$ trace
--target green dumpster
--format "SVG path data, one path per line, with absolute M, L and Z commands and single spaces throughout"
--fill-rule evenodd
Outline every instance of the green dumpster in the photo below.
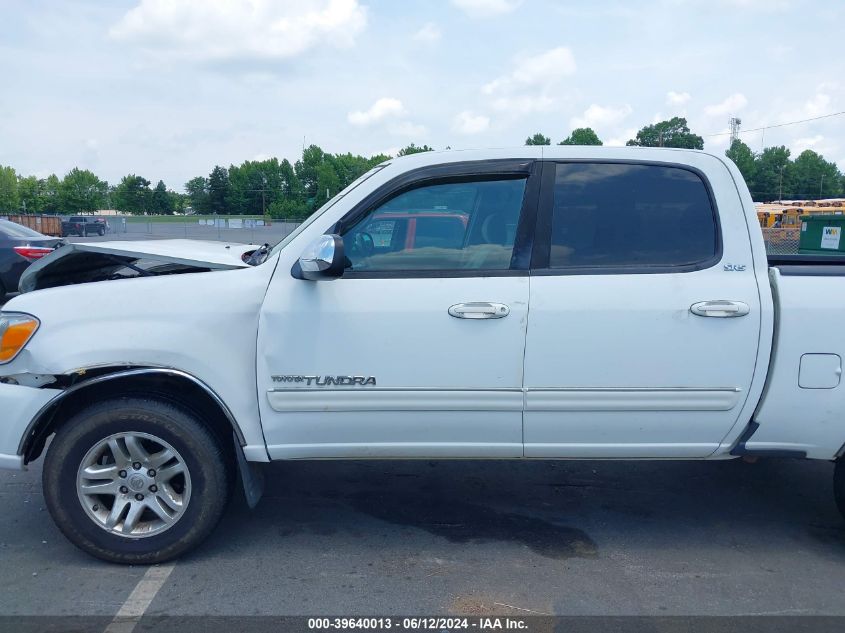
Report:
M 839 214 L 820 214 L 808 216 L 801 216 L 801 228 L 799 246 L 799 253 L 816 254 L 834 254 L 845 253 L 845 215 Z

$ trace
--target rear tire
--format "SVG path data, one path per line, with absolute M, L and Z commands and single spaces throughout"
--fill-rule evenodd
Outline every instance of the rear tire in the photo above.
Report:
M 131 396 L 96 403 L 80 411 L 61 427 L 51 443 L 43 468 L 43 487 L 47 507 L 59 528 L 70 541 L 87 553 L 110 562 L 137 564 L 159 563 L 176 557 L 195 547 L 208 536 L 221 518 L 229 497 L 233 472 L 231 461 L 218 440 L 193 412 L 168 402 Z
M 837 505 L 841 514 L 845 519 L 845 456 L 839 458 L 836 464 L 834 475 L 834 492 Z

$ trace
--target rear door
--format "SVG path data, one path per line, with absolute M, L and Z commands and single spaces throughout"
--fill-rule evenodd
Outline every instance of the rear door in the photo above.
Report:
M 531 302 L 525 361 L 525 455 L 531 457 L 701 457 L 712 453 L 737 420 L 754 374 L 760 328 L 760 303 L 741 203 L 727 169 L 716 159 L 702 155 L 700 159 L 713 183 L 698 168 L 662 163 L 601 162 L 564 162 L 546 163 L 531 281 Z

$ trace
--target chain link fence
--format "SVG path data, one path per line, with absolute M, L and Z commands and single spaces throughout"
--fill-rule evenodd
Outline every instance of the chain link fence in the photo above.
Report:
M 102 239 L 116 240 L 121 239 L 190 239 L 259 244 L 269 243 L 273 245 L 288 235 L 301 223 L 299 220 L 246 218 L 239 216 L 194 217 L 190 216 L 105 216 L 107 227 L 106 235 Z
M 767 254 L 776 255 L 782 255 L 797 254 L 799 251 L 800 227 L 790 227 L 788 228 L 766 228 L 762 229 Z

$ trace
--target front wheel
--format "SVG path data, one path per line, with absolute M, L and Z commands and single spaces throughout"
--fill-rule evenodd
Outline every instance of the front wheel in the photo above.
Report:
M 230 461 L 214 435 L 190 412 L 167 402 L 133 397 L 124 397 L 97 403 L 79 412 L 58 430 L 46 457 L 43 472 L 43 487 L 48 510 L 65 536 L 81 549 L 99 558 L 113 562 L 139 564 L 159 563 L 177 556 L 194 547 L 207 537 L 221 517 L 229 495 L 232 471 Z
M 845 455 L 837 461 L 834 474 L 834 492 L 837 505 L 841 514 L 845 517 Z

